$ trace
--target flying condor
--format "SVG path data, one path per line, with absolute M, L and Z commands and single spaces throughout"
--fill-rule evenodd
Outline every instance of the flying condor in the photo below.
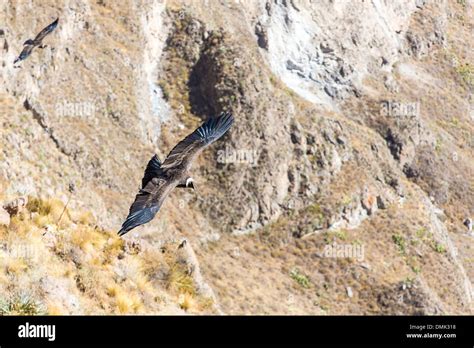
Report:
M 23 43 L 24 47 L 22 51 L 18 57 L 14 60 L 14 64 L 27 58 L 31 53 L 36 46 L 40 48 L 46 47 L 42 45 L 42 40 L 56 28 L 58 24 L 59 18 L 57 18 L 57 19 L 46 27 L 32 40 L 33 39 L 29 39 Z
M 121 236 L 136 227 L 147 223 L 153 219 L 168 195 L 176 187 L 186 187 L 194 189 L 193 180 L 189 175 L 189 171 L 193 161 L 200 152 L 224 135 L 230 128 L 234 120 L 232 114 L 225 112 L 216 117 L 209 119 L 175 146 L 168 155 L 162 164 L 157 155 L 154 155 L 148 163 L 142 181 L 142 186 L 130 208 L 129 213 L 118 234 Z

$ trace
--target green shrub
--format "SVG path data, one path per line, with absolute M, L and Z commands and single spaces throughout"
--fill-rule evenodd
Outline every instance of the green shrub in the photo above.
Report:
M 46 314 L 45 310 L 41 304 L 37 301 L 27 295 L 16 295 L 6 300 L 0 300 L 0 315 L 42 315 Z
M 394 235 L 392 235 L 392 239 L 394 243 L 398 246 L 399 249 L 401 254 L 406 254 L 406 242 L 404 237 L 398 234 Z
M 295 268 L 290 271 L 290 275 L 293 280 L 294 280 L 300 285 L 305 288 L 309 288 L 311 284 L 309 278 L 298 270 L 298 269 Z

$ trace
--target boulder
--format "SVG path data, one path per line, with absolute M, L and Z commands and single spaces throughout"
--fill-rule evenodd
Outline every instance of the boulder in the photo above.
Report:
M 0 225 L 8 226 L 10 223 L 10 215 L 6 210 L 1 207 L 0 208 Z
M 10 216 L 15 215 L 22 211 L 26 206 L 28 202 L 28 201 L 27 197 L 19 197 L 3 205 L 3 209 L 7 211 Z

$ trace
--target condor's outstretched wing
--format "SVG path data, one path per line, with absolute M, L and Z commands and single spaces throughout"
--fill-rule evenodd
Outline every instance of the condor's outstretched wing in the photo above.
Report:
M 35 37 L 34 41 L 36 42 L 40 42 L 50 33 L 56 28 L 58 24 L 59 18 L 58 18 L 46 27 Z
M 151 221 L 155 216 L 169 192 L 165 187 L 168 183 L 164 178 L 152 178 L 139 192 L 136 196 L 134 201 L 130 208 L 129 213 L 118 234 L 123 235 L 132 229 Z
M 233 123 L 234 119 L 231 113 L 225 112 L 216 117 L 205 121 L 202 125 L 176 145 L 169 154 L 161 166 L 163 170 L 175 167 L 183 164 L 186 171 L 190 168 L 190 167 L 194 158 L 206 147 L 224 135 L 229 129 Z
M 170 190 L 164 187 L 170 185 L 167 179 L 162 174 L 161 163 L 156 153 L 150 160 L 147 165 L 142 180 L 142 186 L 135 198 L 133 203 L 130 208 L 129 213 L 118 234 L 122 235 L 134 228 L 152 220 L 158 211 Z
M 15 59 L 13 63 L 15 64 L 20 61 L 26 59 L 31 53 L 34 47 L 33 45 L 25 45 L 19 56 Z

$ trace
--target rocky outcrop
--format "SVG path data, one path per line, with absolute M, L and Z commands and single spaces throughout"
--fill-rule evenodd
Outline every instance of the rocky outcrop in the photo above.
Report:
M 7 210 L 3 209 L 5 208 L 0 208 L 0 225 L 4 226 L 8 226 L 10 223 L 10 215 Z
M 391 288 L 383 290 L 378 296 L 378 300 L 379 304 L 382 308 L 382 313 L 392 315 L 439 315 L 444 313 L 442 302 L 434 296 L 427 285 L 419 281 L 414 282 L 404 282 L 395 285 Z

